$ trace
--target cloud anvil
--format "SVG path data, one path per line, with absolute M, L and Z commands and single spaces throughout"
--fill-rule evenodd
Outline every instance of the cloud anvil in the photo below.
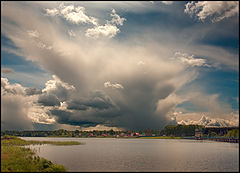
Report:
M 170 1 L 138 2 L 100 2 L 9 2 L 3 1 L 1 5 L 1 31 L 2 45 L 1 96 L 2 101 L 1 108 L 1 124 L 3 130 L 21 130 L 36 129 L 35 123 L 48 125 L 55 128 L 65 128 L 69 129 L 101 127 L 137 130 L 142 129 L 160 129 L 169 124 L 182 124 L 201 123 L 208 126 L 207 120 L 213 125 L 222 126 L 229 126 L 238 125 L 239 80 L 238 59 L 239 16 L 238 1 L 228 1 L 174 2 Z

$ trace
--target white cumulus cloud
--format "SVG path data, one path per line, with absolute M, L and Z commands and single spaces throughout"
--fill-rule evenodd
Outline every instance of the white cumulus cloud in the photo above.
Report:
M 218 22 L 226 18 L 232 17 L 233 16 L 238 15 L 239 11 L 239 2 L 237 1 L 201 1 L 195 2 L 191 1 L 193 2 L 189 2 L 185 5 L 185 9 L 184 12 L 199 19 L 199 20 L 204 21 L 208 18 L 213 22 Z
M 120 33 L 120 30 L 114 25 L 108 24 L 103 25 L 105 26 L 97 26 L 93 28 L 91 28 L 87 30 L 85 35 L 88 37 L 95 38 L 95 39 L 100 37 L 102 36 L 110 38 L 114 37 L 119 31 Z
M 58 8 L 49 9 L 45 9 L 47 15 L 54 16 L 59 15 L 66 19 L 66 20 L 71 22 L 75 24 L 84 23 L 90 23 L 94 25 L 97 25 L 98 23 L 96 18 L 86 15 L 85 10 L 85 8 L 80 6 L 75 7 L 74 5 L 70 5 L 66 6 L 62 3 L 63 4 L 60 4 Z
M 115 24 L 114 23 L 117 25 L 123 25 L 123 22 L 127 19 L 123 18 L 122 18 L 117 14 L 116 13 L 115 9 L 112 9 L 112 13 L 111 16 L 113 17 L 111 21 L 111 23 Z
M 187 53 L 177 52 L 176 51 L 175 56 L 178 60 L 184 64 L 189 65 L 187 66 L 192 66 L 192 67 L 196 66 L 200 67 L 201 66 L 206 66 L 210 67 L 211 66 L 207 64 L 205 59 L 199 58 L 195 58 L 194 55 L 188 55 Z
M 50 117 L 47 113 L 49 112 L 48 107 L 35 105 L 33 104 L 29 109 L 28 116 L 32 121 L 32 122 L 36 123 L 45 124 L 52 124 L 57 122 L 55 120 L 54 117 Z
M 116 83 L 114 84 L 108 81 L 104 83 L 104 87 L 108 88 L 109 87 L 120 89 L 121 89 L 125 88 L 120 84 Z
M 228 120 L 229 119 L 215 118 L 211 118 L 205 115 L 201 115 L 203 116 L 198 120 L 194 121 L 196 120 L 189 120 L 191 119 L 183 120 L 179 121 L 178 124 L 187 125 L 193 124 L 197 125 L 210 126 L 216 126 L 225 127 L 234 126 L 238 126 L 239 122 L 239 119 L 238 119 L 234 117 L 232 117 L 232 118 Z
M 73 85 L 69 85 L 69 84 L 62 81 L 55 75 L 53 75 L 53 80 L 50 80 L 45 83 L 45 88 L 42 90 L 43 94 L 48 95 L 52 95 L 56 96 L 59 100 L 63 101 L 68 98 L 70 93 L 75 90 L 75 87 Z
M 115 25 L 123 25 L 123 23 L 126 19 L 125 18 L 121 18 L 116 12 L 114 8 L 112 11 L 112 14 L 110 14 L 112 18 L 112 20 L 107 22 L 105 25 L 98 25 L 93 28 L 91 28 L 87 29 L 85 33 L 86 37 L 93 38 L 95 39 L 100 37 L 104 37 L 111 38 L 115 36 L 116 34 L 120 32 L 119 28 Z
M 27 94 L 25 92 L 25 87 L 24 87 L 17 83 L 13 84 L 9 84 L 8 79 L 6 78 L 1 78 L 1 95 L 11 94 L 14 95 L 23 95 Z
M 46 14 L 50 16 L 54 16 L 59 14 L 59 10 L 55 8 L 51 9 L 44 9 L 46 10 Z

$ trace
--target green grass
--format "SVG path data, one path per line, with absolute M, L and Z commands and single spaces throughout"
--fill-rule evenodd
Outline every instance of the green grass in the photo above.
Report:
M 155 137 L 140 137 L 138 138 L 145 139 L 183 139 L 181 137 L 167 136 L 157 136 Z
M 35 153 L 28 148 L 20 147 L 22 146 L 34 144 L 42 144 L 63 145 L 77 145 L 82 144 L 76 141 L 26 141 L 22 139 L 12 136 L 3 136 L 1 139 L 1 172 L 65 172 L 66 170 L 64 166 L 52 163 L 52 162 L 40 157 L 35 155 Z
M 28 141 L 24 140 L 23 139 L 12 136 L 4 136 L 3 138 L 2 136 L 1 144 L 4 145 L 15 145 L 19 146 L 30 145 L 32 144 L 33 145 L 50 144 L 55 145 L 80 145 L 81 143 L 77 141 L 36 141 L 32 140 Z
M 64 172 L 67 170 L 61 165 L 55 164 L 45 159 L 35 155 L 29 148 L 24 148 L 17 146 L 12 146 L 2 145 L 1 148 L 1 172 Z

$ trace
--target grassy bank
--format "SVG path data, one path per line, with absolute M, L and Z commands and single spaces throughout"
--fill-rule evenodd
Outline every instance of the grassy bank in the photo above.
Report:
M 28 141 L 24 140 L 23 139 L 12 136 L 4 136 L 3 138 L 2 136 L 1 144 L 4 145 L 19 145 L 17 146 L 32 145 L 30 144 L 35 145 L 47 144 L 58 145 L 78 145 L 82 143 L 75 141 L 36 141 L 32 140 Z
M 167 136 L 158 136 L 154 137 L 138 137 L 141 139 L 183 139 L 181 137 Z
M 55 164 L 45 159 L 35 155 L 35 153 L 28 148 L 24 148 L 20 146 L 23 146 L 33 144 L 42 144 L 63 145 L 78 145 L 81 143 L 74 141 L 68 141 L 64 142 L 60 141 L 26 141 L 22 139 L 16 137 L 10 136 L 5 136 L 1 138 L 1 172 L 64 172 L 67 170 L 61 165 Z

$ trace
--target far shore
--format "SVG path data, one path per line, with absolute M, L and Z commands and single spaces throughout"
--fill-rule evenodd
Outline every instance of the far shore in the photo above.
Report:
M 76 138 L 80 139 L 87 138 L 91 139 L 92 138 L 97 138 L 101 139 L 105 138 L 105 139 L 109 138 L 120 139 L 171 139 L 194 140 L 206 140 L 220 142 L 238 143 L 239 143 L 239 138 L 228 138 L 224 137 L 208 138 L 204 137 L 200 138 L 196 138 L 195 136 L 179 137 L 171 136 L 127 136 L 123 137 L 107 136 L 99 136 L 83 137 L 79 137 L 61 136 L 48 136 L 46 137 L 40 137 L 43 138 Z M 49 142 L 47 141 L 42 141 L 47 143 Z M 69 144 L 65 144 L 67 145 L 71 145 L 70 142 Z M 74 141 L 70 141 L 71 143 Z M 30 137 L 33 138 L 35 137 Z M 54 144 L 57 145 L 59 144 Z M 60 143 L 59 145 L 61 145 Z
M 45 137 L 39 137 L 42 138 L 109 138 L 124 139 L 136 139 L 134 138 L 141 139 L 186 139 L 182 137 L 166 136 L 130 136 L 122 137 L 108 136 L 104 137 L 106 136 L 99 136 L 83 137 L 79 137 L 63 136 L 47 136 Z M 27 137 L 22 137 L 25 138 L 29 138 Z M 23 136 L 18 136 L 21 137 Z M 35 137 L 30 137 L 33 138 Z M 194 138 L 193 136 L 192 138 Z

